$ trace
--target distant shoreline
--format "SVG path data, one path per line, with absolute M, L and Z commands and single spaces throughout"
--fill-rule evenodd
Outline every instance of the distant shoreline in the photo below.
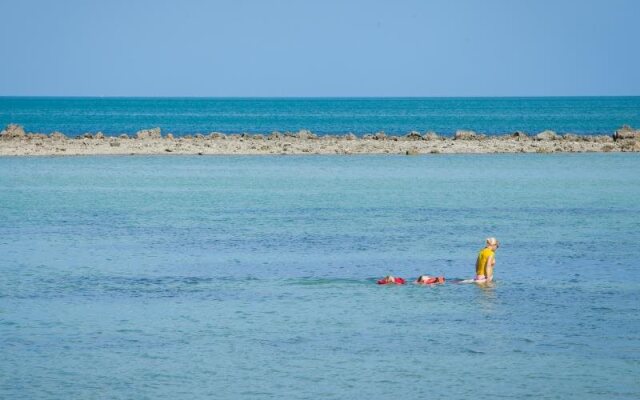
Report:
M 199 134 L 176 137 L 170 134 L 162 135 L 160 128 L 139 131 L 132 137 L 125 134 L 118 136 L 107 136 L 101 133 L 89 133 L 71 139 L 59 131 L 49 135 L 38 133 L 27 133 L 20 125 L 10 124 L 0 134 L 0 156 L 54 156 L 107 155 L 165 155 L 169 154 L 192 155 L 260 155 L 289 154 L 293 155 L 316 154 L 326 155 L 333 154 L 400 154 L 409 155 L 434 154 L 542 153 L 623 152 L 640 152 L 640 131 L 626 126 L 611 135 L 577 135 L 573 134 L 559 135 L 552 131 L 545 131 L 533 136 L 520 132 L 498 136 L 485 136 L 472 131 L 457 131 L 453 137 L 440 136 L 432 132 L 423 133 L 411 132 L 403 136 L 388 136 L 382 132 L 358 137 L 352 134 L 316 135 L 306 130 L 295 132 L 263 134 L 227 134 L 216 132 L 205 135 Z

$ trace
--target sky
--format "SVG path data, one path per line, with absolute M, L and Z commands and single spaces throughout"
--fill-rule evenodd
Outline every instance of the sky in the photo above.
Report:
M 192 96 L 221 97 L 500 96 L 553 96 L 640 95 L 640 1 L 634 0 L 326 0 L 12 0 L 0 0 L 0 96 Z

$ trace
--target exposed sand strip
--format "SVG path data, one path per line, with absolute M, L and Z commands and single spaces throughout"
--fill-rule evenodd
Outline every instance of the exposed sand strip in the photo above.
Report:
M 408 155 L 429 154 L 490 153 L 617 152 L 640 152 L 640 132 L 624 126 L 612 136 L 603 135 L 599 136 L 559 135 L 547 130 L 532 137 L 518 131 L 512 135 L 494 136 L 483 136 L 470 131 L 458 131 L 454 137 L 445 137 L 430 133 L 412 132 L 404 136 L 390 136 L 380 133 L 359 138 L 352 134 L 319 136 L 303 130 L 296 133 L 274 133 L 267 135 L 230 134 L 214 133 L 206 135 L 199 134 L 176 138 L 169 134 L 162 136 L 159 128 L 140 131 L 132 138 L 125 135 L 110 137 L 99 133 L 70 138 L 58 132 L 50 134 L 26 133 L 19 125 L 10 125 L 0 133 L 0 156 L 100 155 L 148 155 L 171 154 L 234 155 L 305 154 L 404 154 Z

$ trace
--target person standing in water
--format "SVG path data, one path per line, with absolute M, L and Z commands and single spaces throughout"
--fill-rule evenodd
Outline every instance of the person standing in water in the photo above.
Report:
M 494 236 L 486 239 L 486 246 L 479 252 L 476 263 L 476 275 L 474 279 L 475 282 L 491 282 L 493 279 L 493 271 L 495 263 L 495 252 L 499 246 L 499 243 Z

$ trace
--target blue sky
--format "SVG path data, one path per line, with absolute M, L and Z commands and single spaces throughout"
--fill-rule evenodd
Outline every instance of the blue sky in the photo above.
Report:
M 523 96 L 640 95 L 640 34 L 638 28 L 640 1 L 630 0 L 583 1 L 573 0 L 444 0 L 440 1 L 258 0 L 102 0 L 4 0 L 0 2 L 0 55 L 0 95 L 103 96 Z

